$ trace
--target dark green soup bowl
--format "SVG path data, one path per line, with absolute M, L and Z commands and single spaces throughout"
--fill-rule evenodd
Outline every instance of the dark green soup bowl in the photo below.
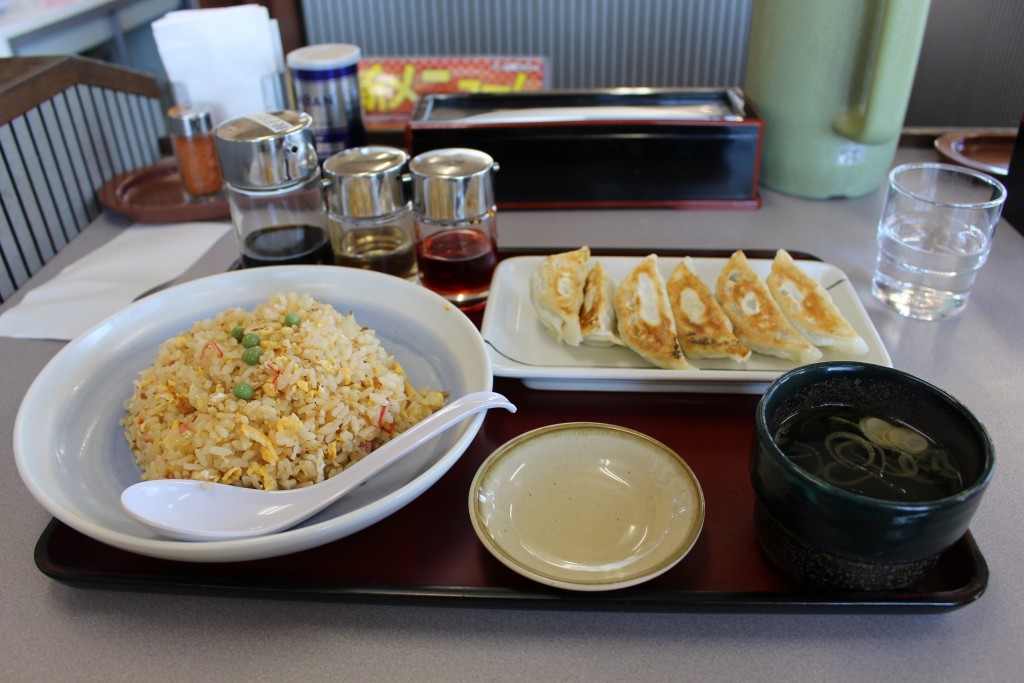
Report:
M 994 465 L 994 449 L 986 429 L 966 407 L 948 393 L 908 373 L 872 364 L 840 361 L 811 364 L 786 373 L 771 384 L 757 406 L 755 434 L 749 471 L 755 495 L 755 528 L 761 548 L 778 567 L 799 582 L 823 588 L 841 590 L 888 591 L 911 588 L 931 571 L 942 552 L 964 535 L 991 478 Z M 846 405 L 866 414 L 904 423 L 927 435 L 948 452 L 950 464 L 959 471 L 963 489 L 953 494 L 939 494 L 933 499 L 913 502 L 891 501 L 845 490 L 796 464 L 774 440 L 781 424 L 797 421 L 810 410 Z

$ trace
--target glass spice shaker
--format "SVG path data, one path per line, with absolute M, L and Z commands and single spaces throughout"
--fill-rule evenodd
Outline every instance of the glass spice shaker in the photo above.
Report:
M 227 188 L 230 212 L 239 242 L 243 266 L 299 264 L 332 264 L 331 247 L 326 229 L 321 174 L 309 115 L 303 112 L 285 110 L 243 116 L 221 123 L 216 130 L 216 143 Z
M 497 229 L 493 174 L 498 168 L 492 158 L 482 151 L 463 148 L 445 148 L 422 153 L 413 158 L 409 165 L 413 188 L 414 235 L 421 283 L 454 303 L 462 310 L 468 312 L 479 310 L 485 305 L 496 262 Z
M 168 111 L 168 129 L 183 186 L 187 195 L 194 198 L 210 196 L 220 191 L 223 185 L 223 180 L 216 147 L 212 123 L 212 108 L 206 105 L 190 104 L 172 106 Z
M 333 246 L 335 264 L 373 270 L 412 280 L 416 279 L 417 267 L 412 238 L 411 202 L 405 196 L 403 174 L 409 157 L 403 150 L 386 146 L 367 146 L 349 149 L 330 156 L 324 163 L 323 168 L 327 190 L 328 228 Z

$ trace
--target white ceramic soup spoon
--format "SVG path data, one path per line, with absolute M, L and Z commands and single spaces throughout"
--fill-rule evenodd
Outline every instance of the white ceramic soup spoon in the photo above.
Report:
M 455 400 L 381 446 L 334 477 L 312 486 L 284 491 L 266 491 L 204 481 L 169 479 L 144 481 L 130 486 L 122 492 L 121 504 L 131 516 L 166 537 L 189 541 L 231 540 L 266 535 L 289 528 L 327 507 L 362 483 L 434 436 L 475 413 L 492 408 L 504 408 L 514 413 L 517 408 L 503 396 L 493 392 L 475 392 Z

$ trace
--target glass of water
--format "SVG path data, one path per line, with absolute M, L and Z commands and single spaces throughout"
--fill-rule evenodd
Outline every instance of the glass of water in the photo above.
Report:
M 889 173 L 887 194 L 877 230 L 878 254 L 871 292 L 880 300 L 905 317 L 926 320 L 938 320 L 960 313 L 966 305 L 978 271 L 987 260 L 1006 194 L 1004 186 L 992 177 L 966 168 L 940 163 L 913 163 L 898 166 Z

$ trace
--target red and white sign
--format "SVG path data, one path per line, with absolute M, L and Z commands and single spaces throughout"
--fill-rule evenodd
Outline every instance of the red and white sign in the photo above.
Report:
M 546 86 L 545 71 L 547 58 L 541 57 L 432 57 L 364 58 L 359 61 L 360 96 L 367 127 L 390 127 L 404 124 L 411 117 L 420 96 L 434 93 L 511 93 L 543 90 Z

